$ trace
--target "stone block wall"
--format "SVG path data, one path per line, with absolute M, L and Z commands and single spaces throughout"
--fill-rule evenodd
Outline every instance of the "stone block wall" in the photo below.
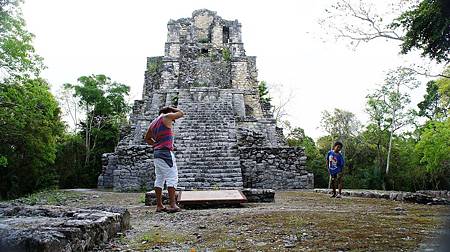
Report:
M 298 189 L 313 188 L 313 174 L 306 172 L 306 157 L 304 154 L 304 149 L 300 148 L 280 147 L 276 148 L 262 147 L 239 147 L 239 153 L 241 162 L 241 166 L 243 178 L 243 183 L 245 188 L 258 188 L 281 189 Z
M 116 165 L 112 172 L 113 173 L 112 180 L 113 185 L 112 188 L 116 191 L 141 191 L 154 189 L 153 188 L 155 178 L 153 160 L 153 149 L 147 145 L 132 145 L 130 146 L 118 146 L 115 153 L 115 157 L 108 159 L 108 164 L 112 169 L 113 165 L 109 163 L 111 161 L 115 161 Z

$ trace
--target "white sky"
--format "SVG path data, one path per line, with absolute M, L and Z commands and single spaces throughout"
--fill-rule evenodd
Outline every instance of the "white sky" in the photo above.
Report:
M 398 55 L 399 47 L 395 42 L 381 40 L 362 45 L 355 51 L 348 48 L 346 43 L 337 43 L 331 39 L 324 41 L 325 32 L 318 22 L 331 2 L 327 0 L 303 1 L 243 1 L 229 0 L 225 1 L 209 0 L 147 1 L 131 0 L 127 1 L 107 0 L 26 0 L 23 9 L 28 29 L 36 36 L 34 43 L 37 52 L 42 56 L 47 67 L 43 75 L 51 84 L 55 93 L 65 82 L 75 83 L 77 78 L 83 75 L 98 74 L 105 74 L 114 80 L 131 86 L 131 100 L 141 99 L 146 63 L 146 57 L 163 55 L 167 32 L 167 21 L 190 16 L 195 9 L 205 8 L 216 11 L 219 16 L 229 20 L 238 19 L 242 24 L 242 36 L 247 56 L 257 56 L 259 79 L 267 81 L 272 88 L 275 99 L 287 97 L 292 93 L 294 97 L 287 107 L 291 124 L 304 128 L 307 135 L 316 138 L 324 134 L 319 127 L 321 111 L 339 108 L 354 112 L 363 123 L 368 119 L 364 111 L 367 93 L 383 81 L 386 71 L 405 62 L 405 58 Z M 425 89 L 425 83 L 413 93 L 414 103 L 420 101 Z M 277 85 L 283 87 L 285 91 L 281 94 L 276 93 Z

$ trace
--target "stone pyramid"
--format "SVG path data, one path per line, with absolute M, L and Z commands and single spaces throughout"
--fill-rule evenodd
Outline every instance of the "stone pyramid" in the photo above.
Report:
M 306 157 L 302 148 L 291 148 L 286 145 L 281 128 L 277 128 L 270 104 L 261 101 L 259 97 L 256 63 L 256 56 L 246 56 L 241 37 L 241 25 L 237 20 L 231 21 L 222 18 L 213 11 L 203 9 L 194 11 L 192 17 L 168 21 L 168 33 L 164 56 L 148 57 L 142 100 L 135 101 L 130 119 L 130 126 L 122 130 L 121 139 L 114 153 L 103 154 L 103 169 L 98 181 L 98 188 L 112 188 L 117 191 L 138 191 L 152 189 L 155 177 L 154 172 L 152 148 L 143 142 L 143 137 L 150 123 L 157 115 L 159 108 L 170 105 L 178 106 L 185 112 L 185 116 L 175 122 L 175 151 L 179 173 L 179 187 L 186 189 L 223 189 L 262 188 L 280 189 L 313 188 L 313 174 L 306 171 Z

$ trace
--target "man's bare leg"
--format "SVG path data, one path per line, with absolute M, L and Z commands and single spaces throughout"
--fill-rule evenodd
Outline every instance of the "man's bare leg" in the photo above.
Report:
M 170 208 L 169 211 L 171 212 L 175 212 L 180 210 L 176 203 L 176 191 L 174 187 L 168 187 L 169 199 Z
M 156 196 L 157 209 L 155 210 L 160 211 L 166 208 L 165 207 L 163 204 L 162 199 L 162 188 L 156 187 L 154 188 Z

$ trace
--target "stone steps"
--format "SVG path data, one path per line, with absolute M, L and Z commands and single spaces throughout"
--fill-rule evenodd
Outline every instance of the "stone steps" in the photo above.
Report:
M 230 161 L 239 160 L 239 156 L 230 156 L 234 154 L 232 153 L 219 153 L 221 154 L 203 153 L 198 154 L 194 153 L 187 152 L 183 153 L 177 153 L 176 159 L 180 162 L 184 159 L 188 159 L 192 161 L 215 161 L 219 160 L 226 161 Z
M 219 152 L 220 151 L 224 151 L 229 150 L 229 147 L 231 146 L 219 145 L 211 145 L 214 143 L 209 143 L 207 146 L 205 142 L 204 144 L 206 145 L 202 146 L 199 146 L 195 145 L 196 147 L 197 152 L 211 151 L 215 151 Z M 178 147 L 177 153 L 187 149 L 183 149 L 180 147 L 179 149 Z M 193 150 L 192 152 L 194 153 Z M 187 144 L 186 142 L 185 144 Z
M 179 180 L 186 181 L 186 182 L 191 181 L 205 181 L 222 182 L 220 181 L 229 182 L 233 181 L 238 182 L 242 182 L 241 176 L 231 174 L 227 173 L 221 174 L 208 174 L 208 176 L 201 176 L 197 173 L 189 173 L 185 174 L 179 174 L 178 176 Z
M 241 165 L 239 160 L 221 160 L 223 161 L 216 160 L 218 161 L 212 160 L 197 160 L 195 161 L 188 159 L 184 160 L 177 160 L 177 166 L 181 168 L 182 166 L 193 167 L 203 167 L 212 167 L 218 167 L 216 166 L 222 167 L 226 167 L 237 166 Z
M 179 172 L 179 177 L 186 177 L 193 176 L 191 177 L 197 176 L 200 174 L 206 174 L 211 177 L 225 177 L 229 176 L 233 177 L 233 173 L 237 176 L 242 176 L 239 174 L 235 174 L 240 171 L 238 166 L 237 168 L 231 169 L 203 169 L 203 170 L 198 168 L 194 169 L 180 169 Z
M 216 167 L 223 167 L 228 168 L 226 167 L 232 168 L 233 166 L 238 167 L 239 167 L 240 163 L 239 161 L 235 161 L 217 162 L 195 162 L 191 161 L 183 162 L 178 162 L 177 160 L 177 167 L 180 167 L 181 170 L 183 166 L 186 167 L 192 167 L 196 169 L 201 169 L 205 168 L 209 169 L 213 169 Z
M 185 112 L 185 117 L 176 122 L 175 129 L 175 140 L 177 164 L 179 171 L 179 187 L 195 189 L 206 189 L 211 187 L 232 188 L 242 188 L 242 172 L 240 166 L 240 158 L 236 147 L 237 143 L 235 127 L 234 111 L 230 100 L 218 100 L 207 102 L 192 102 L 189 97 L 180 96 L 179 99 L 180 108 Z
M 239 164 L 236 163 L 232 164 L 217 164 L 213 165 L 205 163 L 203 164 L 192 164 L 191 162 L 187 163 L 183 166 L 179 165 L 178 161 L 177 163 L 177 167 L 179 166 L 179 171 L 190 170 L 197 170 L 212 171 L 208 173 L 218 172 L 223 171 L 221 170 L 232 172 L 238 172 L 239 167 L 240 168 Z
M 186 190 L 193 189 L 219 189 L 223 188 L 230 189 L 240 189 L 244 186 L 243 185 L 242 181 L 225 181 L 221 182 L 215 181 L 186 181 L 182 179 L 180 179 L 178 185 Z

